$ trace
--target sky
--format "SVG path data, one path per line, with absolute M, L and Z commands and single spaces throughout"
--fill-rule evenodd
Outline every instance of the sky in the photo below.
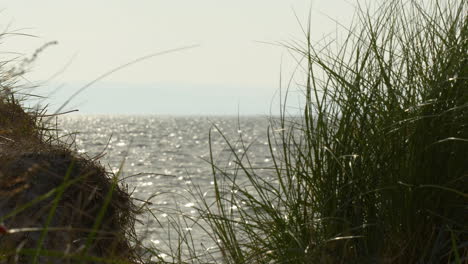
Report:
M 80 88 L 105 73 L 138 58 L 160 52 L 196 45 L 198 46 L 167 53 L 136 63 L 113 73 L 86 89 L 69 103 L 66 110 L 78 109 L 81 114 L 149 114 L 172 115 L 265 115 L 277 112 L 279 99 L 280 79 L 287 80 L 293 75 L 297 61 L 283 44 L 304 41 L 305 37 L 301 27 L 307 24 L 310 10 L 312 39 L 318 40 L 328 34 L 334 34 L 338 26 L 337 21 L 345 25 L 350 24 L 357 0 L 243 0 L 233 1 L 211 0 L 174 0 L 170 1 L 154 0 L 88 0 L 74 1 L 52 0 L 31 1 L 23 0 L 0 0 L 0 31 L 14 33 L 3 35 L 0 41 L 0 54 L 29 57 L 44 44 L 56 41 L 57 44 L 48 46 L 28 68 L 25 77 L 28 83 L 38 87 L 32 92 L 49 97 L 41 104 L 48 104 L 51 110 L 56 109 Z M 291 111 L 300 107 L 300 94 L 298 90 L 289 103 Z M 300 85 L 302 76 L 297 73 L 293 83 Z

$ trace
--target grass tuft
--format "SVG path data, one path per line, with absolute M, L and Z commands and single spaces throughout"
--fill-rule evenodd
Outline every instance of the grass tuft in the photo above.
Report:
M 306 29 L 306 44 L 286 46 L 291 52 L 299 55 L 307 77 L 304 87 L 305 103 L 301 117 L 288 117 L 283 107 L 280 119 L 273 119 L 268 134 L 270 150 L 274 166 L 268 173 L 252 168 L 247 145 L 242 154 L 225 138 L 237 168 L 233 171 L 224 169 L 211 160 L 215 195 L 213 204 L 200 195 L 198 224 L 203 222 L 217 249 L 214 259 L 223 263 L 462 263 L 468 260 L 467 240 L 468 148 L 468 7 L 466 1 L 393 1 L 383 3 L 372 16 L 367 10 L 359 9 L 356 22 L 340 45 L 313 44 L 311 40 L 312 28 Z
M 23 106 L 24 100 L 30 95 L 19 92 L 26 89 L 20 81 L 27 64 L 32 62 L 45 47 L 41 47 L 30 59 L 23 60 L 18 67 L 10 66 L 12 62 L 7 61 L 0 64 L 0 221 L 2 229 L 0 236 L 0 263 L 137 263 L 140 259 L 137 244 L 131 242 L 136 237 L 134 229 L 135 215 L 138 211 L 126 189 L 117 183 L 116 176 L 106 171 L 99 162 L 83 155 L 79 155 L 73 147 L 63 142 L 57 134 L 57 127 L 46 121 L 57 116 L 45 114 L 46 109 L 41 108 L 33 109 Z

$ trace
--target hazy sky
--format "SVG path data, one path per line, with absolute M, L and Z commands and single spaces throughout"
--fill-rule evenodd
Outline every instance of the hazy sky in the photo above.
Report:
M 333 33 L 337 26 L 331 17 L 347 25 L 354 14 L 355 0 L 240 0 L 236 1 L 208 0 L 165 1 L 155 0 L 88 0 L 74 1 L 52 0 L 31 1 L 21 0 L 0 0 L 0 27 L 2 31 L 30 34 L 38 37 L 7 35 L 1 39 L 0 52 L 18 52 L 30 57 L 41 45 L 50 41 L 58 41 L 58 45 L 47 48 L 33 64 L 27 77 L 30 82 L 43 86 L 36 91 L 42 94 L 60 87 L 47 102 L 54 108 L 83 85 L 109 70 L 137 58 L 157 52 L 196 44 L 200 47 L 162 55 L 136 64 L 114 73 L 85 91 L 72 101 L 68 108 L 77 108 L 83 113 L 209 114 L 213 115 L 230 114 L 268 114 L 271 108 L 276 112 L 278 101 L 274 94 L 279 90 L 280 70 L 281 65 L 283 78 L 289 78 L 295 63 L 285 47 L 263 43 L 282 43 L 305 40 L 295 13 L 301 23 L 307 24 L 309 9 L 311 9 L 313 38 L 318 40 L 327 33 Z M 43 83 L 62 69 L 68 63 L 67 68 L 47 83 Z

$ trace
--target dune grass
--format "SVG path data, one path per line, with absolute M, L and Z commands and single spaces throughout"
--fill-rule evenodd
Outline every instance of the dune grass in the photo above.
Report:
M 211 159 L 214 183 L 215 202 L 210 203 L 199 194 L 199 218 L 190 218 L 192 224 L 198 224 L 212 237 L 216 250 L 206 256 L 196 255 L 191 240 L 186 238 L 187 262 L 200 263 L 211 260 L 222 263 L 466 263 L 468 259 L 468 85 L 468 7 L 466 1 L 404 1 L 394 0 L 381 5 L 373 15 L 366 9 L 359 10 L 354 26 L 347 29 L 347 35 L 342 43 L 312 44 L 310 35 L 314 29 L 309 25 L 305 30 L 306 42 L 286 46 L 304 62 L 303 69 L 307 76 L 303 90 L 306 103 L 300 118 L 290 118 L 282 106 L 281 118 L 274 120 L 268 132 L 270 149 L 274 164 L 271 172 L 260 171 L 250 166 L 248 145 L 242 154 L 226 139 L 237 167 L 234 171 L 225 170 Z M 174 262 L 181 263 L 180 251 L 172 252 Z

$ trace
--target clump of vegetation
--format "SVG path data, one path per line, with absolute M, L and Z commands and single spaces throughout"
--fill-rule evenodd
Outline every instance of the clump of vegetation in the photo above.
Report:
M 273 173 L 266 173 L 251 167 L 247 148 L 240 154 L 229 144 L 238 169 L 233 172 L 217 166 L 212 160 L 215 201 L 209 204 L 202 196 L 199 205 L 200 219 L 193 219 L 192 225 L 200 225 L 212 238 L 217 250 L 212 260 L 224 263 L 460 263 L 468 261 L 468 228 L 467 224 L 468 196 L 468 7 L 466 1 L 394 1 L 383 4 L 374 16 L 362 9 L 358 14 L 357 25 L 348 29 L 348 35 L 341 45 L 313 45 L 310 36 L 312 29 L 309 24 L 306 44 L 287 46 L 306 62 L 305 104 L 301 118 L 288 118 L 286 112 L 282 111 L 280 120 L 274 121 L 269 132 L 269 142 L 274 164 Z M 189 262 L 203 262 L 187 232 L 182 232 L 178 249 L 172 252 L 174 262 L 181 262 L 181 245 L 187 248 Z
M 77 154 L 73 147 L 64 143 L 57 135 L 54 126 L 46 121 L 52 117 L 45 114 L 45 109 L 29 109 L 22 104 L 25 95 L 19 92 L 22 87 L 18 79 L 24 73 L 13 68 L 7 70 L 8 62 L 1 64 L 0 71 L 0 238 L 0 263 L 137 263 L 139 256 L 137 244 L 129 242 L 135 238 L 134 227 L 135 215 L 138 211 L 125 188 L 119 184 L 117 176 L 106 171 L 96 160 Z

